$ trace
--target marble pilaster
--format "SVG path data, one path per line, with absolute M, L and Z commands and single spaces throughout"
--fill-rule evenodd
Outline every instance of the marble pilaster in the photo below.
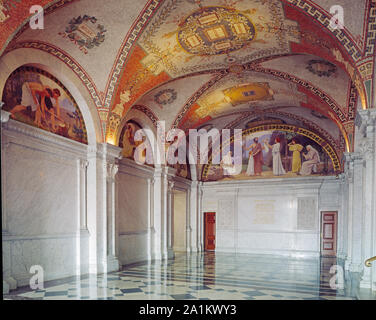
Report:
M 152 205 L 151 224 L 151 231 L 152 229 L 151 241 L 152 255 L 155 260 L 162 260 L 162 231 L 163 233 L 162 226 L 162 168 L 156 167 L 154 172 L 154 176 L 152 182 L 152 199 L 153 207 Z
M 88 190 L 88 203 L 96 203 L 88 209 L 88 227 L 90 234 L 90 262 L 91 267 L 90 272 L 100 273 L 118 270 L 120 265 L 117 256 L 117 246 L 116 217 L 116 198 L 115 177 L 118 167 L 116 162 L 121 156 L 121 148 L 107 144 L 97 144 L 97 149 L 92 151 L 88 158 L 89 163 L 88 170 L 88 184 L 92 181 L 91 189 L 95 186 L 95 190 Z
M 364 225 L 362 235 L 362 239 L 363 243 L 362 247 L 363 251 L 363 260 L 376 255 L 375 241 L 375 233 L 376 229 L 375 224 L 376 215 L 375 210 L 376 202 L 375 198 L 376 188 L 376 152 L 375 148 L 376 142 L 376 109 L 370 109 L 366 110 L 360 110 L 358 113 L 361 119 L 361 128 L 360 132 L 362 136 L 358 137 L 359 141 L 358 150 L 362 155 L 364 159 L 365 168 L 364 170 L 365 174 L 363 182 L 364 188 L 364 198 L 363 217 Z M 361 281 L 361 287 L 375 287 L 376 275 L 376 269 L 374 265 L 372 268 L 364 268 L 364 272 Z
M 361 153 L 346 153 L 347 170 L 349 189 L 348 221 L 348 247 L 347 258 L 345 262 L 345 267 L 348 271 L 361 273 L 363 269 L 362 256 L 362 239 L 364 198 L 363 189 L 363 179 L 364 159 Z

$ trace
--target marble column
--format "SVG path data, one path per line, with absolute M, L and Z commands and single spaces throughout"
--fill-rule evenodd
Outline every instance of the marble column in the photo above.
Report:
M 152 248 L 152 253 L 153 259 L 158 260 L 162 260 L 162 231 L 163 233 L 162 226 L 162 167 L 156 167 L 154 173 L 153 181 L 152 186 L 152 196 L 153 200 L 152 213 L 151 223 L 152 227 L 152 234 L 151 238 Z
M 375 222 L 376 219 L 375 210 L 376 201 L 375 203 L 376 185 L 375 181 L 376 159 L 375 153 L 376 137 L 375 129 L 376 125 L 376 109 L 360 110 L 358 113 L 361 119 L 360 142 L 358 145 L 359 152 L 363 155 L 365 162 L 364 191 L 364 215 L 363 213 L 364 226 L 362 234 L 363 248 L 363 260 L 365 260 L 376 255 L 375 240 L 375 231 L 376 233 Z M 376 291 L 375 274 L 375 265 L 371 268 L 364 268 L 363 276 L 360 285 L 362 287 L 369 288 L 372 286 Z
M 152 261 L 153 257 L 153 246 L 154 230 L 153 209 L 153 191 L 154 179 L 147 178 L 148 190 L 148 205 L 147 226 L 147 259 L 149 263 Z
M 10 242 L 2 241 L 2 246 L 3 283 L 3 294 L 9 293 L 9 290 L 17 288 L 17 282 L 11 275 L 11 263 Z M 2 238 L 8 235 L 7 221 L 5 204 L 6 204 L 5 198 L 6 174 L 6 170 L 5 155 L 9 146 L 9 142 L 6 141 L 6 137 L 2 136 L 1 147 L 1 173 L 2 195 Z M 1 110 L 1 124 L 6 123 L 9 119 L 10 113 L 3 110 Z
M 342 221 L 341 225 L 341 229 L 340 236 L 338 240 L 338 244 L 337 257 L 340 259 L 345 260 L 347 256 L 348 240 L 348 208 L 349 194 L 348 185 L 349 179 L 347 174 L 344 173 L 339 175 L 340 180 L 341 200 L 341 209 L 340 213 Z
M 174 212 L 173 201 L 174 196 L 173 194 L 174 182 L 169 180 L 167 182 L 168 189 L 167 187 L 167 210 L 166 214 L 167 218 L 166 222 L 167 222 L 166 232 L 167 250 L 167 258 L 172 258 L 174 257 L 173 244 L 173 216 Z
M 118 165 L 112 162 L 106 162 L 107 176 L 107 180 L 106 178 L 107 186 L 106 185 L 107 193 L 107 268 L 108 272 L 113 271 L 119 270 L 120 265 L 117 257 L 118 255 L 117 245 L 118 243 L 116 228 L 116 210 L 117 198 L 115 182 L 116 181 L 115 177 L 118 171 Z
M 79 220 L 78 223 L 79 228 L 78 233 L 78 237 L 79 245 L 77 242 L 77 250 L 79 250 L 79 254 L 77 256 L 77 270 L 77 274 L 85 274 L 89 273 L 89 232 L 87 228 L 87 193 L 88 189 L 87 184 L 87 172 L 89 161 L 85 159 L 78 159 L 78 172 L 77 176 L 78 178 L 78 212 L 77 216 Z
M 360 273 L 363 271 L 362 250 L 363 213 L 364 202 L 363 179 L 363 170 L 364 160 L 362 154 L 353 152 L 353 153 L 346 154 L 346 160 L 348 163 L 347 167 L 349 180 L 349 195 L 348 218 L 348 249 L 347 258 L 345 262 L 345 267 L 348 271 Z
M 186 232 L 185 230 L 186 236 L 186 252 L 189 253 L 192 251 L 192 221 L 191 216 L 192 218 L 191 205 L 191 191 L 189 188 L 186 193 L 186 211 L 185 209 L 186 215 Z
M 199 220 L 200 215 L 199 212 L 199 194 L 198 181 L 192 181 L 190 190 L 189 195 L 189 204 L 190 202 L 189 208 L 190 216 L 191 238 L 191 250 L 194 252 L 199 252 L 200 250 L 199 245 L 200 247 L 200 242 L 199 225 L 200 221 Z
M 199 252 L 205 251 L 204 250 L 204 226 L 203 207 L 203 194 L 202 183 L 201 181 L 198 185 L 198 212 L 197 210 L 198 218 L 198 248 Z
M 119 269 L 119 262 L 117 258 L 117 251 L 116 212 L 116 198 L 115 177 L 118 168 L 116 161 L 121 158 L 121 148 L 105 143 L 97 144 L 96 148 L 89 150 L 88 157 L 89 164 L 88 167 L 88 189 L 87 224 L 90 235 L 89 245 L 90 273 L 99 273 L 115 271 Z
M 84 159 L 79 159 L 79 172 L 78 177 L 79 193 L 78 197 L 79 201 L 79 210 L 80 214 L 79 215 L 80 220 L 79 222 L 80 230 L 85 231 L 87 231 L 87 169 L 89 164 L 88 160 Z

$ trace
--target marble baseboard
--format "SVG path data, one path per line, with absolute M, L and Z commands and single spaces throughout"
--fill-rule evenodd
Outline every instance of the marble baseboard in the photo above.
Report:
M 181 246 L 177 247 L 173 247 L 173 250 L 176 252 L 187 252 L 187 248 L 186 247 L 182 247 Z
M 296 258 L 300 257 L 309 258 L 316 258 L 320 256 L 320 252 L 316 251 L 300 250 L 276 250 L 260 249 L 252 248 L 254 249 L 236 248 L 230 248 L 218 247 L 214 250 L 217 252 L 229 253 L 252 254 L 257 254 L 274 255 L 288 257 L 292 257 Z
M 148 234 L 144 232 L 140 233 L 124 234 L 119 236 L 119 255 L 118 260 L 119 258 L 120 265 L 125 265 L 142 261 L 148 260 Z
M 22 238 L 3 241 L 3 246 L 8 249 L 3 254 L 4 266 L 9 266 L 3 270 L 4 279 L 15 279 L 17 287 L 29 285 L 29 282 L 34 273 L 30 273 L 31 266 L 41 266 L 43 269 L 43 281 L 53 280 L 85 273 L 88 271 L 88 239 L 84 237 L 78 240 L 77 235 L 64 235 L 66 236 L 55 238 L 57 237 L 36 237 L 27 240 Z M 14 289 L 11 284 L 7 281 L 10 286 L 10 289 Z

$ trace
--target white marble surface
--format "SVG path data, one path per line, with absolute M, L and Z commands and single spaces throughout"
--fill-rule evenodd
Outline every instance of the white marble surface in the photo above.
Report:
M 121 265 L 125 265 L 137 262 L 140 262 L 148 260 L 148 253 L 146 249 L 148 245 L 148 235 L 147 231 L 141 231 L 132 233 L 124 234 L 119 234 L 119 260 Z
M 203 212 L 212 211 L 216 212 L 216 250 L 226 252 L 233 251 L 241 253 L 266 253 L 286 255 L 319 256 L 320 246 L 319 229 L 320 211 L 325 210 L 329 203 L 327 199 L 331 197 L 335 200 L 330 203 L 332 210 L 340 210 L 340 204 L 338 200 L 339 180 L 331 178 L 314 178 L 280 179 L 251 181 L 203 183 Z M 298 226 L 298 215 L 309 215 L 309 217 L 301 217 L 305 222 L 305 227 Z M 303 200 L 310 203 L 310 208 L 298 209 L 298 203 L 302 204 Z M 324 201 L 322 208 L 320 202 L 321 197 Z M 326 194 L 321 196 L 322 192 Z
M 173 193 L 173 203 L 174 207 L 173 214 L 173 249 L 176 251 L 185 251 L 186 247 L 186 204 L 187 206 L 186 199 L 186 193 L 182 192 L 177 193 Z
M 87 146 L 11 120 L 2 129 L 2 157 L 3 219 L 6 223 L 3 227 L 3 273 L 4 279 L 13 290 L 18 286 L 28 285 L 31 277 L 30 267 L 37 264 L 43 268 L 45 281 L 74 275 L 87 269 L 88 233 L 81 234 L 80 230 L 79 181 L 79 159 L 86 157 Z
M 78 193 L 76 162 L 75 160 L 67 161 L 39 151 L 29 149 L 18 145 L 12 144 L 7 148 L 6 157 L 6 179 L 7 183 L 4 192 L 6 193 L 7 221 L 8 230 L 11 234 L 20 235 L 30 235 L 49 234 L 73 232 L 77 230 L 77 191 Z
M 150 196 L 148 193 L 148 187 L 147 180 L 143 177 L 135 176 L 132 174 L 128 174 L 121 169 L 117 177 L 118 199 L 118 229 L 120 233 L 125 232 L 130 232 L 148 229 L 148 201 L 150 201 Z
M 12 275 L 17 281 L 17 285 L 20 286 L 28 285 L 31 277 L 33 274 L 30 273 L 30 267 L 34 265 L 40 266 L 43 268 L 45 281 L 71 276 L 76 274 L 76 256 L 77 254 L 76 237 L 63 238 L 54 238 L 27 240 L 12 240 L 10 245 L 11 257 Z
M 153 168 L 147 167 L 138 167 L 132 160 L 126 159 L 121 159 L 119 163 L 119 171 L 116 178 L 117 188 L 117 223 L 118 241 L 118 257 L 121 265 L 147 260 L 150 255 L 150 217 L 150 205 L 151 201 L 150 180 L 153 174 Z

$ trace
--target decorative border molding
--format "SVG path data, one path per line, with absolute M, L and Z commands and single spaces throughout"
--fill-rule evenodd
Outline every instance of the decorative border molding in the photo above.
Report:
M 347 52 L 349 56 L 354 61 L 352 62 L 357 62 L 362 56 L 362 55 L 357 46 L 349 36 L 349 32 L 344 30 L 338 29 L 332 30 L 329 28 L 330 22 L 330 18 L 326 16 L 323 12 L 310 3 L 304 0 L 283 0 L 287 5 L 291 5 L 295 8 L 309 16 L 320 24 L 334 36 L 339 43 Z
M 111 103 L 113 98 L 113 95 L 115 91 L 121 76 L 125 62 L 134 44 L 158 8 L 164 0 L 153 0 L 149 1 L 128 32 L 122 45 L 110 75 L 106 89 L 106 94 L 105 98 L 102 106 L 110 110 Z
M 21 140 L 24 145 L 28 145 L 33 143 L 32 139 L 36 139 L 40 142 L 46 143 L 47 145 L 57 152 L 57 148 L 63 148 L 67 155 L 72 154 L 78 157 L 86 158 L 86 153 L 89 149 L 88 145 L 72 140 L 38 128 L 23 123 L 12 119 L 7 122 L 2 124 L 1 128 L 4 137 L 6 136 L 10 138 L 14 137 L 13 133 L 24 136 L 31 138 L 31 139 L 26 139 L 23 137 Z
M 130 110 L 129 111 L 133 109 L 137 110 L 145 114 L 152 122 L 155 127 L 157 127 L 157 123 L 159 120 L 157 116 L 153 113 L 151 109 L 143 105 L 135 104 L 137 105 L 132 106 Z
M 12 46 L 8 48 L 4 53 L 5 54 L 17 49 L 22 48 L 27 48 L 40 50 L 49 53 L 57 58 L 64 63 L 78 76 L 81 81 L 85 86 L 90 94 L 97 108 L 101 108 L 102 104 L 99 97 L 98 91 L 93 81 L 83 68 L 80 65 L 80 64 L 64 51 L 48 43 L 40 41 L 26 41 L 24 42 L 19 42 Z

